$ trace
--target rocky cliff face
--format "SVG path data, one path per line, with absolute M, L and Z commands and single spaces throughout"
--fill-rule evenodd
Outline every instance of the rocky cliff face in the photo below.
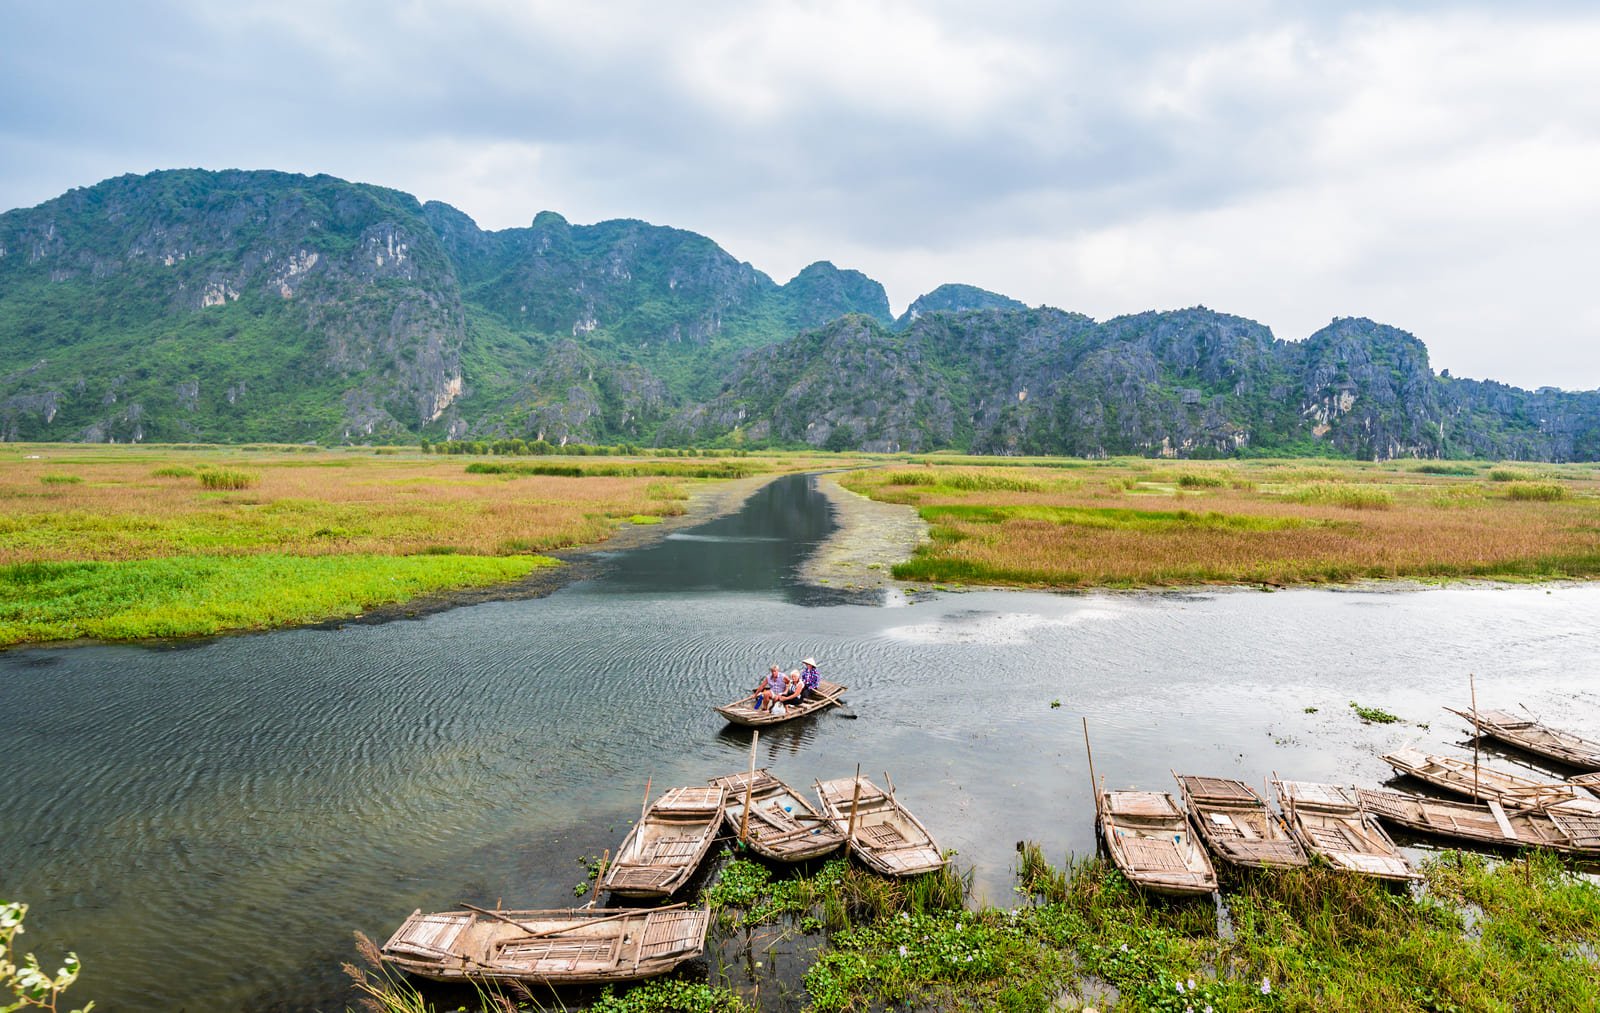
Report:
M 379 188 L 273 173 L 179 171 L 114 179 L 0 219 L 0 363 L 27 365 L 0 382 L 0 433 L 9 438 L 145 439 L 260 438 L 397 437 L 442 418 L 464 387 L 459 361 L 466 323 L 452 264 L 412 197 Z M 300 419 L 276 396 L 288 385 L 318 390 L 318 404 Z M 262 411 L 274 417 L 270 425 L 252 425 Z
M 663 437 L 686 441 L 718 440 L 738 428 L 745 439 L 913 451 L 955 446 L 981 453 L 1212 457 L 1244 452 L 1328 452 L 1364 458 L 1467 456 L 1557 460 L 1594 459 L 1600 438 L 1600 393 L 1529 392 L 1497 385 L 1435 377 L 1420 341 L 1396 329 L 1357 319 L 1338 320 L 1302 343 L 1282 342 L 1254 322 L 1197 308 L 1120 318 L 1102 323 L 1051 309 L 927 313 L 893 332 L 862 316 L 842 320 L 809 335 L 749 354 L 720 396 L 679 414 L 662 428 Z
M 121 177 L 0 217 L 0 439 L 365 441 L 517 437 L 563 442 L 806 444 L 844 449 L 1207 456 L 1246 452 L 1332 452 L 1360 457 L 1459 456 L 1561 460 L 1600 458 L 1600 392 L 1522 391 L 1499 384 L 1435 376 L 1417 338 L 1364 319 L 1337 320 L 1303 342 L 1280 342 L 1258 323 L 1200 308 L 1096 321 L 963 285 L 945 285 L 919 298 L 892 324 L 883 287 L 860 273 L 819 261 L 782 286 L 701 235 L 624 219 L 581 227 L 544 211 L 526 228 L 487 232 L 451 206 L 323 176 L 187 170 Z

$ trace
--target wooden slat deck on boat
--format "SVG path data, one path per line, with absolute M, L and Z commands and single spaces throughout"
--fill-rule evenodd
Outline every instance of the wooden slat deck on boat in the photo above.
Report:
M 712 707 L 730 723 L 750 727 L 765 727 L 797 719 L 817 712 L 832 705 L 849 687 L 821 679 L 816 690 L 820 695 L 818 699 L 810 700 L 798 706 L 788 707 L 780 714 L 775 707 L 773 711 L 760 711 L 755 708 L 753 699 L 749 697 L 724 705 Z
M 1387 790 L 1357 789 L 1364 808 L 1382 819 L 1415 831 L 1497 847 L 1541 847 L 1573 854 L 1600 855 L 1600 817 L 1525 810 L 1506 810 L 1493 800 L 1486 804 L 1443 800 Z
M 1475 770 L 1472 761 L 1447 756 L 1426 754 L 1413 747 L 1403 747 L 1381 757 L 1398 773 L 1412 776 L 1443 789 L 1477 801 L 1493 799 L 1508 809 L 1548 809 L 1555 807 L 1581 812 L 1600 813 L 1600 801 L 1590 797 L 1575 785 L 1562 782 L 1546 782 L 1479 765 Z
M 1113 861 L 1124 875 L 1137 886 L 1157 892 L 1182 895 L 1207 894 L 1217 889 L 1216 874 L 1204 850 L 1195 840 L 1187 819 L 1170 794 L 1162 792 L 1121 790 L 1101 792 L 1098 814 L 1101 834 Z
M 719 785 L 703 787 L 681 787 L 672 789 L 650 806 L 643 819 L 630 831 L 604 875 L 602 884 L 608 891 L 623 896 L 664 898 L 683 885 L 692 875 L 710 848 L 721 822 L 726 793 Z
M 1406 880 L 1418 878 L 1374 816 L 1365 811 L 1356 790 L 1325 783 L 1277 780 L 1273 782 L 1280 805 L 1293 831 L 1307 852 L 1321 856 L 1336 868 L 1385 879 Z
M 557 985 L 627 981 L 662 974 L 703 952 L 710 917 L 707 909 L 604 909 L 500 911 L 491 913 L 468 910 L 426 914 L 417 909 L 381 948 L 383 961 L 416 975 L 442 981 L 518 982 Z
M 1600 771 L 1600 742 L 1591 741 L 1575 734 L 1544 725 L 1535 720 L 1499 710 L 1475 711 L 1444 708 L 1463 718 L 1484 734 L 1528 752 L 1586 771 Z
M 844 833 L 795 790 L 771 774 L 767 768 L 755 770 L 754 778 L 745 772 L 712 779 L 711 784 L 723 787 L 728 797 L 723 817 L 726 830 L 737 838 L 743 824 L 749 846 L 759 854 L 775 861 L 798 862 L 827 855 L 844 845 Z M 747 821 L 743 817 L 748 786 L 751 812 Z
M 815 784 L 823 813 L 830 818 L 841 833 L 847 833 L 849 850 L 871 869 L 885 875 L 904 877 L 938 870 L 947 863 L 923 824 L 890 793 L 886 793 L 866 778 L 847 777 Z M 852 800 L 856 801 L 852 832 Z
M 1309 860 L 1299 843 L 1251 786 L 1241 780 L 1174 774 L 1192 821 L 1200 837 L 1218 858 L 1235 866 L 1260 868 L 1305 866 Z

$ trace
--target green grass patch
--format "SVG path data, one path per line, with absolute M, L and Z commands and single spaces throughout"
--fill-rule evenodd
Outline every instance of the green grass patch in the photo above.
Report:
M 1352 509 L 1390 509 L 1394 504 L 1393 494 L 1385 489 L 1325 482 L 1318 482 L 1292 489 L 1285 493 L 1285 498 L 1299 503 L 1315 505 L 1329 505 Z
M 1225 477 L 1202 473 L 1184 472 L 1177 476 L 1176 482 L 1179 487 L 1191 489 L 1212 488 L 1222 488 L 1228 483 Z
M 151 473 L 152 477 L 163 478 L 179 478 L 192 477 L 197 474 L 195 469 L 187 466 L 175 465 L 156 469 Z
M 592 476 L 615 477 L 642 477 L 653 476 L 724 479 L 741 478 L 763 473 L 770 469 L 761 463 L 743 460 L 718 459 L 713 461 L 684 462 L 668 461 L 568 463 L 501 462 L 481 461 L 468 464 L 465 469 L 468 474 L 527 476 L 587 477 Z
M 985 524 L 1000 524 L 1010 520 L 1043 521 L 1063 525 L 1153 532 L 1189 529 L 1221 529 L 1241 531 L 1277 531 L 1305 526 L 1308 522 L 1301 518 L 1181 510 L 1171 511 L 1148 511 L 1125 508 L 1096 508 L 1036 505 L 1032 504 L 1001 506 L 955 504 L 926 506 L 920 509 L 921 516 L 931 523 L 963 522 Z
M 1531 480 L 1536 477 L 1531 473 L 1523 470 L 1503 468 L 1493 468 L 1488 473 L 1489 480 L 1496 482 L 1511 482 Z
M 51 485 L 77 484 L 83 481 L 82 477 L 77 475 L 63 474 L 47 474 L 40 477 L 40 481 L 44 484 Z
M 252 473 L 238 470 L 217 468 L 202 470 L 198 475 L 201 485 L 208 490 L 241 490 L 251 488 L 258 484 L 258 476 Z
M 1531 501 L 1552 502 L 1566 499 L 1569 494 L 1567 488 L 1556 483 L 1516 481 L 1508 485 L 1505 490 L 1506 499 L 1520 501 Z
M 660 524 L 664 518 L 659 516 L 640 514 L 632 514 L 627 518 L 628 522 L 637 525 L 653 525 Z
M 1411 471 L 1422 474 L 1456 476 L 1477 476 L 1477 469 L 1467 464 L 1429 462 L 1414 466 Z
M 190 556 L 117 562 L 32 563 L 0 567 L 0 646 L 86 637 L 107 640 L 197 636 L 298 624 L 361 613 L 373 607 L 399 603 L 424 594 L 515 580 L 536 569 L 560 564 L 541 556 L 488 557 L 450 554 L 411 556 Z
M 938 484 L 939 480 L 938 476 L 932 471 L 894 471 L 885 474 L 883 484 L 899 486 L 932 486 Z

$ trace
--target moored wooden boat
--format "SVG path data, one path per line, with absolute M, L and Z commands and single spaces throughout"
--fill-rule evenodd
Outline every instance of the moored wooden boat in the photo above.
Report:
M 1155 892 L 1180 895 L 1208 894 L 1217 889 L 1217 875 L 1204 849 L 1198 843 L 1184 814 L 1168 792 L 1120 790 L 1100 792 L 1097 819 L 1102 838 L 1115 865 L 1135 885 Z
M 813 714 L 836 703 L 848 687 L 842 684 L 820 680 L 817 687 L 818 697 L 796 706 L 786 707 L 781 713 L 775 708 L 769 712 L 755 709 L 753 697 L 746 697 L 728 704 L 712 708 L 731 723 L 748 727 L 765 727 L 793 720 Z
M 1568 783 L 1579 786 L 1595 797 L 1600 798 L 1600 773 L 1589 773 L 1568 778 Z
M 1418 877 L 1373 815 L 1365 811 L 1356 790 L 1325 783 L 1275 780 L 1273 784 L 1281 807 L 1293 832 L 1308 853 L 1320 856 L 1336 868 L 1390 880 L 1410 880 Z
M 602 884 L 605 889 L 621 896 L 651 898 L 666 897 L 683 885 L 692 875 L 709 850 L 721 823 L 726 794 L 723 788 L 714 785 L 705 787 L 681 787 L 672 789 L 651 805 L 627 836 L 603 876 Z
M 1299 843 L 1251 786 L 1241 780 L 1177 774 L 1173 772 L 1194 828 L 1210 850 L 1221 860 L 1235 866 L 1257 868 L 1296 867 L 1308 864 L 1307 856 Z
M 383 962 L 423 977 L 441 981 L 518 982 L 557 985 L 628 981 L 662 974 L 703 953 L 710 914 L 708 909 L 685 909 L 680 905 L 672 908 L 490 911 L 478 909 L 425 914 L 418 908 L 381 948 Z
M 1547 809 L 1556 806 L 1572 810 L 1600 812 L 1600 802 L 1586 795 L 1579 787 L 1569 783 L 1540 781 L 1450 756 L 1425 754 L 1414 747 L 1403 747 L 1381 757 L 1398 773 L 1412 776 L 1450 792 L 1478 801 L 1493 799 L 1508 809 Z
M 727 798 L 723 818 L 726 830 L 737 838 L 743 828 L 748 845 L 760 855 L 776 861 L 797 862 L 828 855 L 844 844 L 844 833 L 796 791 L 773 775 L 764 767 L 751 774 L 741 773 L 712 779 L 711 784 L 725 788 Z M 747 796 L 751 805 L 748 819 L 744 815 Z
M 1572 854 L 1600 856 L 1600 817 L 1558 809 L 1542 811 L 1506 809 L 1493 799 L 1484 804 L 1444 800 L 1388 790 L 1358 789 L 1357 793 L 1365 809 L 1383 820 L 1422 833 L 1498 847 L 1541 847 Z
M 1600 742 L 1591 741 L 1575 734 L 1544 725 L 1535 720 L 1498 710 L 1474 711 L 1446 707 L 1449 711 L 1467 720 L 1480 733 L 1511 745 L 1526 752 L 1550 759 L 1585 771 L 1600 771 Z
M 885 792 L 866 778 L 857 776 L 815 783 L 815 787 L 823 812 L 845 836 L 850 852 L 871 869 L 885 875 L 904 877 L 938 870 L 947 863 L 925 826 L 895 798 L 891 781 L 890 791 Z

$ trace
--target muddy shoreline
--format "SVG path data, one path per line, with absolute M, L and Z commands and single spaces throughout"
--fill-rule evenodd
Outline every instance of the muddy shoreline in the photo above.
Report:
M 892 574 L 893 565 L 909 559 L 917 546 L 928 537 L 928 525 L 913 507 L 875 501 L 843 488 L 833 475 L 824 473 L 816 477 L 817 488 L 829 501 L 837 528 L 804 563 L 800 575 L 806 583 L 851 591 L 907 588 L 908 584 L 895 580 Z

